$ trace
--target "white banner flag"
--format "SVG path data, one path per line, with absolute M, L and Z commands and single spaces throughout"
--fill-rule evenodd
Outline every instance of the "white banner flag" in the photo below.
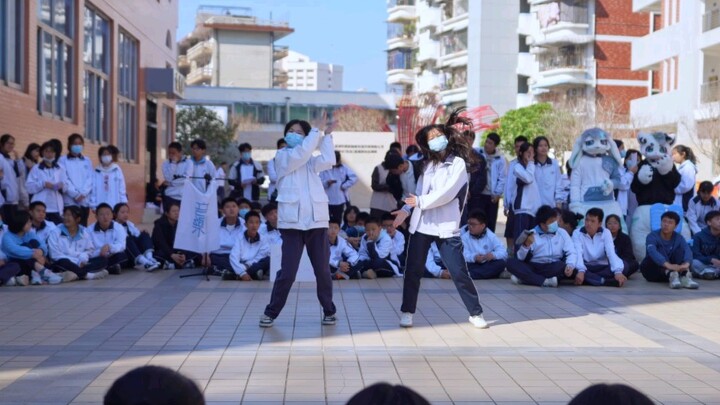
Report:
M 189 179 L 184 184 L 177 230 L 173 248 L 200 253 L 207 253 L 220 248 L 219 232 L 220 222 L 217 212 L 217 181 L 211 181 L 205 193 L 197 189 Z

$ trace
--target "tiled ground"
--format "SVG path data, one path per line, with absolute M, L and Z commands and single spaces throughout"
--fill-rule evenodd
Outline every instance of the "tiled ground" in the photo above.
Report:
M 335 282 L 339 321 L 335 327 L 320 327 L 320 311 L 311 282 L 294 288 L 289 303 L 272 330 L 257 327 L 258 318 L 269 297 L 271 283 L 177 278 L 185 271 L 161 271 L 149 274 L 132 271 L 107 279 L 56 286 L 0 288 L 0 403 L 98 403 L 113 380 L 130 369 L 145 364 L 161 364 L 188 374 L 201 385 L 209 402 L 231 404 L 265 402 L 343 403 L 355 392 L 377 380 L 409 385 L 436 403 L 563 403 L 588 384 L 604 381 L 625 382 L 634 385 L 662 403 L 720 403 L 720 282 L 703 282 L 699 291 L 670 291 L 664 284 L 652 285 L 637 277 L 624 289 L 565 286 L 555 290 L 515 286 L 504 280 L 477 282 L 487 319 L 494 321 L 490 330 L 475 330 L 466 322 L 467 316 L 450 280 L 424 280 L 415 327 L 406 331 L 397 327 L 402 279 Z

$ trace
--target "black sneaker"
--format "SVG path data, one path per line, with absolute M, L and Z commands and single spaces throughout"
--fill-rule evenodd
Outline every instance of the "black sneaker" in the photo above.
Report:
M 325 315 L 322 319 L 322 325 L 328 326 L 335 325 L 336 323 L 336 317 L 333 313 L 333 315 Z
M 274 319 L 268 316 L 263 314 L 260 319 L 259 324 L 260 327 L 268 328 L 273 326 L 274 322 Z
M 114 264 L 116 265 L 109 266 L 107 269 L 108 273 L 110 274 L 117 275 L 121 274 L 121 266 L 118 264 Z
M 226 270 L 225 270 L 222 275 L 222 280 L 233 280 L 233 281 L 238 279 L 237 274 L 232 271 Z

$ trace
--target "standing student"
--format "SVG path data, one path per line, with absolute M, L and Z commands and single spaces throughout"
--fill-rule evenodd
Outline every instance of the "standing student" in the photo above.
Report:
M 498 147 L 500 144 L 500 138 L 497 133 L 491 132 L 486 138 L 483 149 L 479 150 L 486 162 L 487 168 L 487 180 L 485 188 L 482 192 L 478 209 L 485 211 L 487 218 L 487 225 L 490 230 L 494 232 L 496 227 L 499 205 L 499 200 L 503 196 L 506 182 L 506 162 L 504 157 Z
M 14 157 L 15 138 L 9 134 L 5 134 L 0 137 L 0 174 L 1 178 L 0 187 L 5 201 L 2 207 L 2 214 L 4 218 L 10 218 L 17 212 L 20 199 L 20 181 L 22 174 L 20 164 Z
M 47 141 L 41 146 L 42 162 L 34 166 L 30 172 L 26 181 L 26 188 L 28 192 L 33 195 L 32 202 L 41 201 L 46 204 L 46 211 L 47 219 L 56 224 L 60 224 L 64 221 L 61 216 L 64 207 L 62 191 L 66 183 L 66 175 L 65 170 L 56 163 L 56 157 L 55 146 L 51 141 Z
M 349 189 L 356 183 L 358 179 L 356 174 L 348 167 L 341 162 L 341 152 L 335 151 L 336 164 L 330 169 L 320 173 L 321 180 L 329 201 L 329 212 L 330 218 L 337 221 L 341 221 L 344 210 L 349 201 L 348 196 Z
M 267 165 L 269 184 L 267 192 L 268 194 L 268 201 L 274 202 L 276 199 L 277 173 L 275 169 L 275 161 L 274 157 L 268 161 Z M 276 143 L 276 148 L 278 151 L 283 149 L 288 145 L 284 138 L 279 138 Z
M 87 230 L 92 239 L 94 248 L 91 258 L 99 257 L 106 260 L 109 274 L 121 274 L 122 265 L 129 259 L 125 253 L 127 234 L 124 228 L 113 220 L 113 209 L 107 203 L 102 203 L 97 206 L 95 213 L 97 218 L 97 222 L 89 226 Z
M 216 169 L 215 178 L 218 182 L 219 185 L 217 189 L 217 199 L 218 203 L 224 200 L 226 194 L 225 193 L 226 188 L 225 186 L 227 182 L 227 169 L 228 169 L 226 161 L 222 161 Z
M 192 176 L 193 168 L 193 164 L 189 158 L 185 157 L 182 153 L 182 145 L 178 142 L 171 142 L 168 147 L 168 159 L 162 165 L 162 170 L 164 178 L 163 187 L 163 195 L 162 200 L 163 210 L 167 211 L 167 207 L 174 203 L 179 206 L 182 195 L 184 184 L 188 177 Z
M 507 218 L 504 235 L 509 250 L 513 252 L 515 243 L 514 240 L 515 226 L 514 222 L 515 214 L 513 207 L 516 198 L 517 184 L 516 180 L 511 179 L 514 175 L 514 168 L 518 161 L 521 157 L 520 152 L 520 148 L 523 144 L 528 142 L 527 136 L 519 136 L 514 139 L 514 148 L 515 158 L 508 163 L 507 180 L 505 183 L 504 196 L 503 205 L 504 203 L 504 212 Z
M 675 189 L 675 197 L 674 204 L 682 206 L 683 212 L 687 211 L 689 201 L 693 198 L 696 183 L 697 167 L 696 168 L 697 161 L 692 149 L 683 145 L 676 145 L 672 151 L 672 157 L 674 162 L 678 165 L 677 169 L 680 174 L 681 178 L 680 184 Z
M 119 203 L 128 203 L 125 178 L 119 165 L 113 162 L 113 158 L 111 150 L 109 146 L 103 146 L 99 148 L 98 155 L 100 163 L 95 169 L 93 173 L 93 186 L 90 199 L 90 207 L 94 210 L 101 204 L 106 204 L 111 207 L 115 207 Z
M 313 267 L 317 284 L 317 297 L 323 309 L 322 325 L 332 325 L 336 323 L 336 308 L 332 300 L 332 282 L 329 266 L 329 245 L 327 233 L 329 217 L 327 196 L 324 192 L 319 173 L 332 167 L 335 163 L 333 140 L 331 134 L 333 126 L 328 126 L 324 135 L 321 129 L 311 127 L 307 121 L 292 120 L 286 124 L 284 132 L 288 146 L 278 152 L 275 158 L 275 166 L 278 176 L 278 225 L 282 238 L 282 263 L 273 287 L 270 301 L 260 319 L 260 327 L 271 327 L 285 305 L 291 288 L 297 273 L 302 253 L 305 246 Z M 321 153 L 317 156 L 312 155 L 317 149 Z
M 691 249 L 683 237 L 675 230 L 680 221 L 679 215 L 672 211 L 667 211 L 661 215 L 661 228 L 648 234 L 646 241 L 647 255 L 640 265 L 641 273 L 646 280 L 652 282 L 668 282 L 671 289 L 685 288 L 690 289 L 696 289 L 700 286 L 692 278 L 690 269 L 693 258 Z
M 515 241 L 521 235 L 523 231 L 531 229 L 534 225 L 534 219 L 535 213 L 541 205 L 541 197 L 538 184 L 535 175 L 536 166 L 534 160 L 534 149 L 529 143 L 525 142 L 520 145 L 518 152 L 518 160 L 512 167 L 512 171 L 508 177 L 509 189 L 512 191 L 507 195 L 513 195 L 513 200 L 509 203 L 514 216 L 513 221 L 512 240 Z
M 260 163 L 252 159 L 252 146 L 248 143 L 241 143 L 238 148 L 241 157 L 229 168 L 228 178 L 229 182 L 234 188 L 231 196 L 236 199 L 243 198 L 255 202 L 259 201 L 260 195 L 260 185 L 263 184 L 265 176 Z
M 196 139 L 191 142 L 191 161 L 192 165 L 191 180 L 197 189 L 202 192 L 206 191 L 209 184 L 213 179 L 215 174 L 215 168 L 213 163 L 206 155 L 207 146 L 205 141 L 201 139 Z
M 540 195 L 540 205 L 546 205 L 555 206 L 561 209 L 564 196 L 562 178 L 562 174 L 558 162 L 549 157 L 550 145 L 548 138 L 544 136 L 539 136 L 534 139 L 532 144 L 535 155 L 534 158 L 535 167 L 534 176 Z
M 134 223 L 129 220 L 129 207 L 127 203 L 119 203 L 113 209 L 114 219 L 116 223 L 123 227 L 126 234 L 126 255 L 131 268 L 136 265 L 142 266 L 146 271 L 150 272 L 161 267 L 161 263 L 154 258 L 154 249 L 151 238 L 148 232 L 139 230 Z
M 380 217 L 385 213 L 389 213 L 397 208 L 397 201 L 393 195 L 387 181 L 390 172 L 386 165 L 385 161 L 374 167 L 371 177 L 371 187 L 372 191 L 370 203 L 370 215 L 374 217 Z M 391 151 L 386 154 L 386 159 L 388 154 L 392 154 L 396 153 Z
M 58 163 L 66 172 L 65 185 L 63 190 L 64 206 L 78 206 L 81 211 L 81 225 L 87 226 L 90 209 L 90 200 L 93 187 L 93 169 L 91 160 L 82 154 L 84 147 L 84 138 L 79 134 L 75 133 L 68 136 L 68 154 L 60 157 Z
M 421 280 L 425 270 L 425 262 L 432 243 L 436 243 L 443 261 L 452 275 L 452 279 L 469 314 L 469 320 L 476 328 L 488 328 L 487 324 L 483 317 L 477 291 L 469 274 L 463 255 L 463 247 L 459 229 L 462 211 L 465 203 L 468 185 L 467 164 L 473 160 L 472 150 L 453 125 L 460 123 L 472 124 L 454 113 L 445 125 L 432 125 L 422 128 L 415 136 L 416 142 L 420 147 L 426 159 L 424 170 L 418 182 L 417 193 L 405 199 L 405 206 L 396 212 L 395 226 L 399 225 L 411 215 L 409 231 L 410 235 L 404 279 L 400 326 L 411 327 L 416 309 Z
M 26 194 L 28 203 L 32 200 L 32 196 L 27 192 L 26 185 L 27 176 L 28 176 L 32 168 L 41 160 L 40 153 L 40 145 L 36 143 L 30 143 L 26 149 L 24 154 L 21 160 L 22 160 L 21 170 L 22 174 L 22 179 L 20 187 L 21 191 L 21 200 L 23 200 Z

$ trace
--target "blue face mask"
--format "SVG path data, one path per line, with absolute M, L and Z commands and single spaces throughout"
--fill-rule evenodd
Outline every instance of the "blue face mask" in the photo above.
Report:
M 554 222 L 548 225 L 548 232 L 551 233 L 555 233 L 557 232 L 559 227 L 558 222 L 559 221 L 554 221 Z
M 354 227 L 360 234 L 364 234 L 365 232 L 365 226 L 358 225 Z
M 303 140 L 304 140 L 304 136 L 296 133 L 290 132 L 288 132 L 285 136 L 284 138 L 287 143 L 287 147 L 289 148 L 293 148 L 301 144 L 302 144 Z
M 72 145 L 70 149 L 73 154 L 81 154 L 83 150 L 83 146 L 81 145 Z
M 251 152 L 242 152 L 241 154 L 241 158 L 246 161 L 248 161 L 250 160 L 252 155 Z
M 441 152 L 445 150 L 448 144 L 448 140 L 446 136 L 443 135 L 433 139 L 428 142 L 429 149 L 435 152 Z
M 620 151 L 620 154 L 621 158 L 625 158 L 627 153 L 625 150 L 621 150 L 623 151 Z
M 246 208 L 244 208 L 239 210 L 239 217 L 244 219 L 247 213 L 249 213 L 250 210 Z

